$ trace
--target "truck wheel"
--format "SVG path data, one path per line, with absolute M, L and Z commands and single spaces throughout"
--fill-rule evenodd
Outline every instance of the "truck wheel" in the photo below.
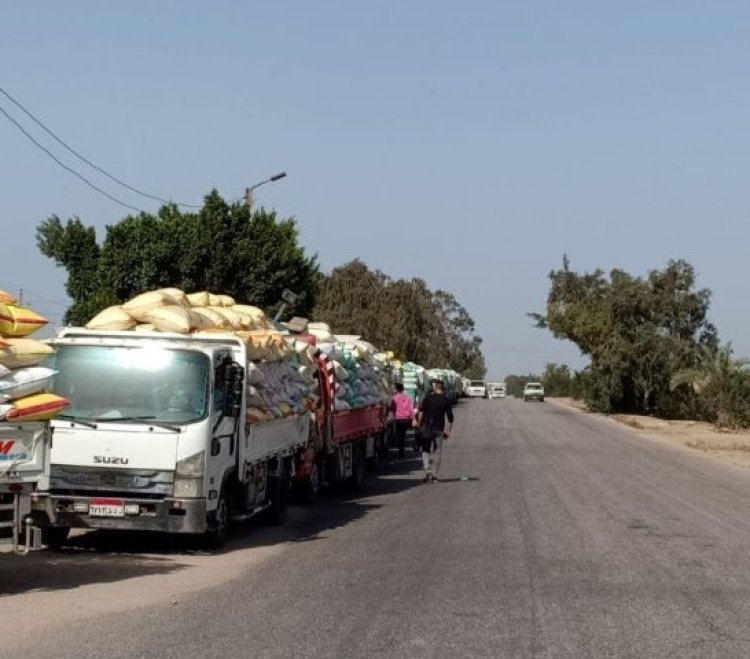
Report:
M 362 488 L 365 476 L 366 464 L 364 452 L 364 448 L 361 443 L 355 446 L 353 450 L 353 457 L 352 474 L 350 481 L 352 488 L 357 491 L 361 490 Z
M 229 507 L 229 503 L 225 488 L 223 486 L 217 504 L 217 508 L 211 526 L 204 534 L 204 543 L 207 548 L 213 550 L 218 550 L 222 548 L 226 542 L 229 531 L 230 516 Z
M 301 503 L 308 504 L 314 503 L 318 498 L 320 487 L 321 473 L 317 459 L 313 464 L 310 474 L 303 480 L 295 482 L 294 489 L 295 500 Z
M 48 527 L 42 527 L 41 537 L 42 535 L 42 543 L 50 548 L 59 548 L 64 544 L 68 537 L 70 531 L 70 527 L 58 526 L 60 527 L 46 526 Z
M 542 397 L 540 398 L 540 402 L 544 403 L 542 402 L 544 402 L 544 397 Z
M 279 477 L 269 477 L 268 481 L 268 493 L 271 498 L 271 505 L 265 512 L 264 519 L 268 524 L 279 525 L 286 523 L 289 493 L 289 476 L 285 469 Z

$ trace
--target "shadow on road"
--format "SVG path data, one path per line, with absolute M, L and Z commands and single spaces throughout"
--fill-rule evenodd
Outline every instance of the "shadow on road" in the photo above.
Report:
M 102 555 L 79 549 L 56 552 L 36 552 L 26 557 L 9 554 L 0 554 L 0 601 L 6 596 L 35 591 L 50 591 L 75 588 L 92 583 L 110 583 L 149 575 L 166 574 L 190 567 L 167 557 L 128 555 L 124 554 Z
M 212 553 L 199 548 L 201 543 L 193 536 L 171 536 L 155 533 L 93 530 L 73 533 L 66 544 L 60 549 L 38 551 L 24 557 L 0 552 L 0 597 L 38 590 L 50 591 L 74 588 L 89 584 L 114 582 L 150 575 L 163 574 L 191 568 L 188 557 Z M 253 519 L 235 528 L 221 554 L 289 542 L 307 542 L 324 540 L 328 532 L 358 520 L 386 504 L 386 498 L 420 485 L 421 460 L 415 452 L 408 452 L 405 461 L 387 461 L 381 465 L 377 474 L 369 474 L 361 491 L 352 491 L 343 486 L 325 490 L 313 505 L 290 506 L 286 525 L 268 528 Z

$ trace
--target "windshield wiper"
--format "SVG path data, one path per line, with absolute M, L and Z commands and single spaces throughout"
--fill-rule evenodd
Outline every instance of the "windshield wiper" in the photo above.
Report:
M 61 414 L 56 416 L 56 418 L 71 422 L 72 424 L 77 423 L 81 425 L 95 429 L 97 429 L 97 424 L 92 422 L 94 420 L 87 420 L 83 418 L 71 415 Z
M 105 417 L 98 417 L 95 421 L 104 422 L 138 421 L 149 421 L 149 425 L 172 431 L 177 433 L 181 433 L 181 428 L 173 425 L 155 421 L 153 421 L 156 417 L 152 415 L 142 415 L 140 416 Z

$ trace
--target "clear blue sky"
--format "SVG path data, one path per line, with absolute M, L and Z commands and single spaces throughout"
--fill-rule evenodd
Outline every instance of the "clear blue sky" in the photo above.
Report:
M 0 84 L 82 153 L 117 176 L 161 196 L 196 203 L 213 186 L 228 198 L 241 195 L 246 185 L 284 169 L 290 176 L 258 190 L 257 202 L 298 219 L 303 243 L 327 269 L 357 257 L 395 277 L 423 276 L 430 286 L 452 290 L 477 321 L 491 377 L 540 369 L 549 361 L 583 365 L 576 348 L 533 328 L 525 312 L 544 309 L 550 272 L 567 252 L 573 269 L 618 268 L 642 275 L 674 258 L 686 258 L 699 272 L 699 285 L 714 290 L 711 318 L 740 355 L 750 355 L 750 305 L 745 264 L 749 241 L 750 113 L 750 4 L 745 2 L 641 1 L 434 2 L 180 2 L 55 2 L 5 3 L 0 31 Z M 24 289 L 31 306 L 57 320 L 65 309 L 64 272 L 38 254 L 34 228 L 51 213 L 97 226 L 98 236 L 127 213 L 59 168 L 0 116 L 0 288 Z M 55 148 L 65 161 L 128 202 L 152 212 L 158 205 L 116 188 Z M 23 116 L 1 96 L 0 105 L 22 121 Z

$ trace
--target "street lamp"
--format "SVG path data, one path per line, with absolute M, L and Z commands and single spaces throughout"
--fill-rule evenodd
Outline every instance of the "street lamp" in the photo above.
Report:
M 281 172 L 276 174 L 245 189 L 245 204 L 252 207 L 253 199 L 252 191 L 260 186 L 270 182 L 274 182 L 286 177 L 287 176 L 286 172 Z

